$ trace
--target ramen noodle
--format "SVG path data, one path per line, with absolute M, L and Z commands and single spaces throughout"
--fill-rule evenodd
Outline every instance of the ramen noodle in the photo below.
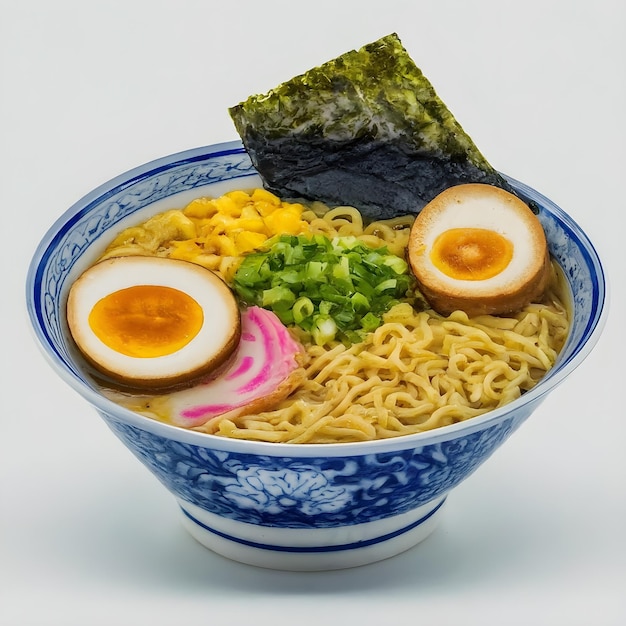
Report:
M 349 345 L 336 341 L 323 346 L 313 344 L 305 331 L 295 327 L 290 330 L 305 348 L 302 366 L 305 373 L 299 386 L 273 409 L 252 415 L 221 415 L 194 429 L 218 436 L 281 443 L 330 443 L 374 440 L 417 433 L 467 420 L 510 403 L 534 386 L 553 366 L 568 334 L 568 288 L 557 262 L 552 261 L 550 283 L 541 302 L 530 304 L 518 313 L 502 316 L 486 315 L 470 318 L 461 310 L 444 317 L 427 308 L 420 311 L 406 301 L 395 305 L 383 315 L 383 323 L 360 343 Z M 358 210 L 351 207 L 328 208 L 318 203 L 305 205 L 285 203 L 263 189 L 250 192 L 232 192 L 223 199 L 199 199 L 181 210 L 167 211 L 121 233 L 108 248 L 104 257 L 135 254 L 179 257 L 208 267 L 230 282 L 244 255 L 260 246 L 275 233 L 357 237 L 371 247 L 386 247 L 391 252 L 403 257 L 414 215 L 366 224 Z M 114 397 L 117 401 L 131 409 L 166 422 L 168 417 L 158 410 L 164 398 Z M 259 219 L 268 214 L 268 202 L 273 208 L 273 228 L 262 227 Z M 253 208 L 243 212 L 237 203 Z M 214 209 L 222 202 L 222 210 Z

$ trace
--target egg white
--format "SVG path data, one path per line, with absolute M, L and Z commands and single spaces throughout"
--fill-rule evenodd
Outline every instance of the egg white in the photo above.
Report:
M 417 216 L 411 230 L 407 252 L 408 259 L 420 290 L 433 309 L 445 316 L 456 310 L 462 310 L 470 316 L 485 314 L 506 314 L 517 311 L 543 295 L 549 277 L 550 259 L 545 234 L 538 218 L 520 198 L 498 187 L 477 183 L 467 183 L 446 189 L 427 204 Z M 482 229 L 499 235 L 511 244 L 511 258 L 496 275 L 480 278 L 481 264 L 477 262 L 478 277 L 474 280 L 447 274 L 439 259 L 432 260 L 433 250 L 436 246 L 436 238 L 453 229 Z M 446 241 L 445 254 L 449 254 L 453 241 Z M 467 250 L 467 262 L 472 265 L 471 250 Z
M 464 202 L 447 206 L 440 211 L 436 220 L 432 221 L 424 232 L 423 241 L 425 248 L 423 263 L 436 276 L 438 281 L 451 288 L 459 284 L 463 285 L 463 290 L 469 293 L 480 293 L 486 289 L 508 284 L 516 280 L 526 272 L 529 260 L 539 253 L 524 219 L 516 212 L 507 210 L 479 198 L 473 198 Z M 507 239 L 513 244 L 513 255 L 508 265 L 496 275 L 482 280 L 473 280 L 456 278 L 445 273 L 434 264 L 430 258 L 430 253 L 436 240 L 439 235 L 453 228 L 480 228 L 493 231 Z
M 527 226 L 527 220 L 517 212 L 506 205 L 497 205 L 481 198 L 471 197 L 455 203 L 447 205 L 437 212 L 436 218 L 429 221 L 426 227 L 422 229 L 422 242 L 424 247 L 421 260 L 422 270 L 434 276 L 437 282 L 452 290 L 459 289 L 470 295 L 478 295 L 491 291 L 495 288 L 515 283 L 523 279 L 529 265 L 534 265 L 537 260 L 542 261 L 543 257 L 540 249 Z M 479 228 L 494 231 L 510 241 L 513 246 L 513 253 L 509 264 L 495 276 L 481 280 L 458 279 L 445 273 L 432 262 L 430 256 L 436 237 L 453 228 Z
M 97 365 L 111 373 L 115 373 L 129 379 L 161 379 L 179 376 L 203 366 L 207 361 L 207 355 L 220 353 L 226 341 L 232 340 L 239 331 L 239 316 L 235 299 L 221 279 L 208 270 L 188 262 L 152 257 L 119 257 L 100 262 L 85 272 L 73 286 L 68 303 L 68 319 L 72 333 L 81 351 Z M 134 357 L 122 354 L 104 343 L 93 331 L 88 321 L 90 313 L 98 301 L 116 291 L 139 285 L 163 286 L 181 291 L 196 301 L 203 311 L 203 323 L 198 333 L 183 347 L 172 353 L 155 357 Z

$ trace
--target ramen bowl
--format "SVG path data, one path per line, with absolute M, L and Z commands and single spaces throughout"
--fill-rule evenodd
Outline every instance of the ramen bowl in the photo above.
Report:
M 220 195 L 229 190 L 253 188 L 261 183 L 239 141 L 190 150 L 154 161 L 113 179 L 81 199 L 56 221 L 42 240 L 33 257 L 27 279 L 27 305 L 36 340 L 53 369 L 102 417 L 112 432 L 149 469 L 171 495 L 187 531 L 205 547 L 234 560 L 262 567 L 290 570 L 322 570 L 352 567 L 391 557 L 419 543 L 432 532 L 445 509 L 444 503 L 455 487 L 473 473 L 526 420 L 552 390 L 563 381 L 590 353 L 602 329 L 606 311 L 605 275 L 595 249 L 580 227 L 559 207 L 523 183 L 508 179 L 519 195 L 534 204 L 547 236 L 551 253 L 561 264 L 571 291 L 572 322 L 569 336 L 555 366 L 534 388 L 506 406 L 472 419 L 419 434 L 369 442 L 325 444 L 277 444 L 225 438 L 168 425 L 122 408 L 101 394 L 72 343 L 67 329 L 65 309 L 69 286 L 102 252 L 115 233 L 164 209 L 186 206 L 194 197 Z

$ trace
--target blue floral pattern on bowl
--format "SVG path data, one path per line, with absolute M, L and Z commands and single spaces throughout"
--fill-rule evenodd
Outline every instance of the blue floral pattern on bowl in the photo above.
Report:
M 505 440 L 530 412 L 532 407 L 526 411 L 473 434 L 440 443 L 378 453 L 330 458 L 325 456 L 306 458 L 250 454 L 213 450 L 209 441 L 206 447 L 182 443 L 101 415 L 115 433 L 170 491 L 182 499 L 223 517 L 253 524 L 290 528 L 331 527 L 373 521 L 413 509 L 443 495 L 471 473 Z

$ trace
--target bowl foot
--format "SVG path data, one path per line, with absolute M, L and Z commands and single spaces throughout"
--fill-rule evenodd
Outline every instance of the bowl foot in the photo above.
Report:
M 231 520 L 215 515 L 187 502 L 179 501 L 184 528 L 203 546 L 229 559 L 247 564 L 270 569 L 293 571 L 318 571 L 344 569 L 368 564 L 392 557 L 413 547 L 426 538 L 435 528 L 440 519 L 445 497 L 432 501 L 411 511 L 385 519 L 351 526 L 311 529 L 266 527 Z

